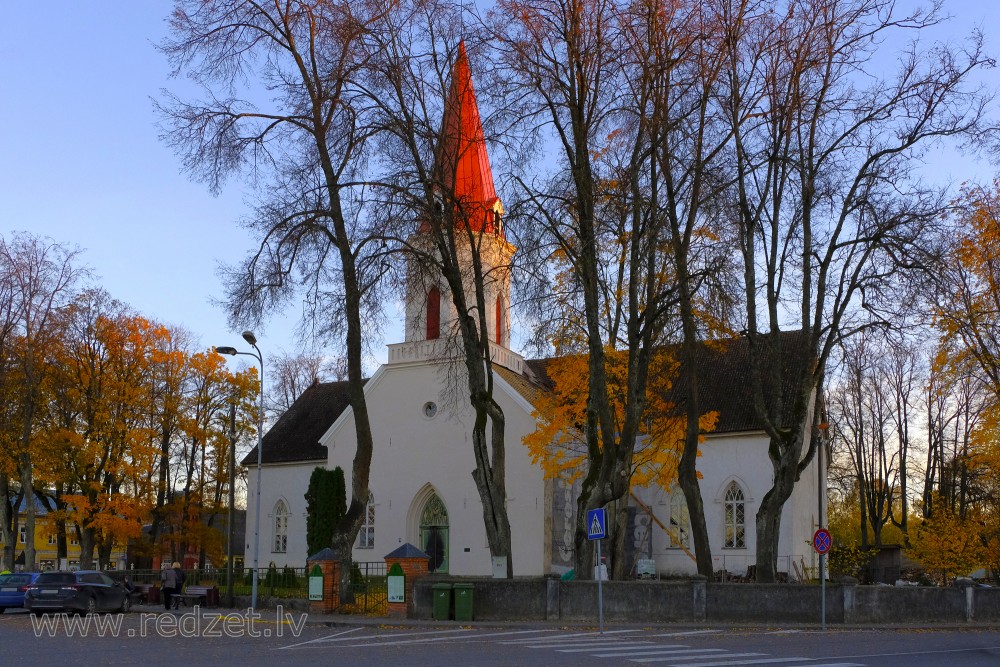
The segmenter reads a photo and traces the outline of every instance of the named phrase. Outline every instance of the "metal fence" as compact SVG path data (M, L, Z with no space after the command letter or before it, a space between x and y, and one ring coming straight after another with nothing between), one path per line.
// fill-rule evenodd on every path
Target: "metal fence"
M341 613L353 613L375 616L385 615L387 611L387 573L385 561L377 562L357 562L353 564L350 586L354 602L340 607ZM308 600L308 569L303 567L278 567L258 568L258 598L263 598ZM224 600L227 589L227 575L225 569L185 569L186 585L216 586ZM250 596L252 592L252 580L253 568L234 568L233 592L235 596ZM160 570L129 570L118 574L130 577L134 584L160 584Z

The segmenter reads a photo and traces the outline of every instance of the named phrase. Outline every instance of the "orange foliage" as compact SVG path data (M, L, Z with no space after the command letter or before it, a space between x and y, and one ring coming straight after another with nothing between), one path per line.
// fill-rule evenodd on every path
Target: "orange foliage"
M552 391L542 393L538 399L533 414L537 429L523 438L534 462L541 465L547 478L559 478L571 483L586 471L587 453L586 444L581 429L585 423L589 376L588 361L586 355L567 355L552 360L546 369L553 386ZM686 417L667 399L678 370L678 364L669 352L661 349L655 352L651 362L646 397L646 409L631 471L631 484L642 486L654 484L668 489L675 482L686 429ZM628 354L624 351L606 349L609 395L617 426L624 422ZM709 412L699 418L699 429L704 433L714 429L718 418L718 412Z

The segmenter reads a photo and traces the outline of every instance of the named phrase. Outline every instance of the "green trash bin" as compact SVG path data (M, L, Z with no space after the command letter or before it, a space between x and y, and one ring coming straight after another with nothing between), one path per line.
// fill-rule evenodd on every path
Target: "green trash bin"
M456 583L453 585L454 593L454 608L456 621L473 621L473 598L474 584L470 583Z
M433 597L433 620L449 620L451 616L451 606L452 598L451 594L452 584L448 583L437 583L432 585Z

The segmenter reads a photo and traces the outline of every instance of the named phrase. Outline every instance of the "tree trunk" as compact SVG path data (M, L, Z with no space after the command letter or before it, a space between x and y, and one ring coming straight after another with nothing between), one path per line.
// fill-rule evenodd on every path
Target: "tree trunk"
M16 549L19 519L19 507L23 495L20 491L14 495L12 501L10 486L10 478L4 474L0 474L0 528L4 542L2 566L13 570Z
M79 563L80 569L93 569L93 561L95 541L94 529L91 527L82 527L79 532L80 552L80 556Z

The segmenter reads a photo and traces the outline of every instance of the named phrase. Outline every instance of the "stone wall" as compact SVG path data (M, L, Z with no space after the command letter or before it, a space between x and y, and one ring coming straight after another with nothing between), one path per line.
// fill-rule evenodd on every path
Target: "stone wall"
M604 616L607 622L663 623L680 622L819 623L821 619L821 587L817 585L708 583L703 578L677 581L610 581L603 584ZM929 623L1000 622L1000 589L965 587L920 587L860 586L852 584L828 584L826 588L826 622L832 624ZM414 583L414 618L432 618L432 584L444 581L465 581L474 583L473 615L475 620L549 620L584 621L597 619L597 582L560 581L555 579L531 579L499 580L482 578L454 579L428 577Z

